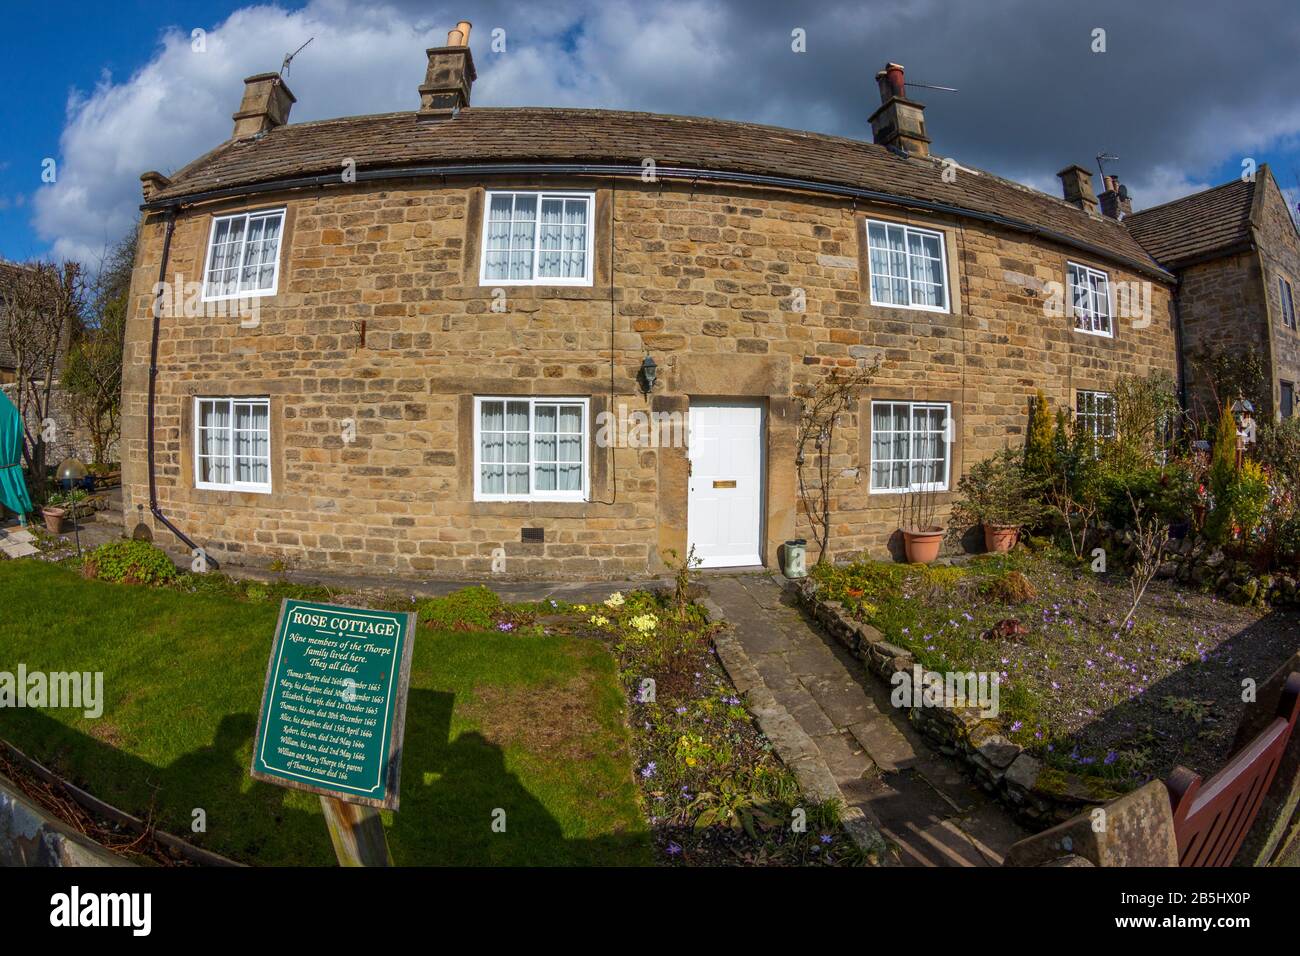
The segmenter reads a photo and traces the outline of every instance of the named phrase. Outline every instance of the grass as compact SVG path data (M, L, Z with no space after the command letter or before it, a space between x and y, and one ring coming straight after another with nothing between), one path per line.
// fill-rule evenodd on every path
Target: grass
M184 593L85 580L70 569L36 561L0 562L0 671L103 671L105 702L101 719L86 719L79 710L0 710L0 736L96 795L199 845L249 864L330 865L335 861L316 797L251 780L248 771L266 666L279 606L278 600L234 600L228 593ZM599 642L561 635L450 631L422 627L416 632L401 781L401 810L384 814L390 848L398 865L643 864L651 859L648 830L638 805L616 662ZM193 811L206 811L206 833L191 833ZM496 810L505 810L505 833L492 831Z

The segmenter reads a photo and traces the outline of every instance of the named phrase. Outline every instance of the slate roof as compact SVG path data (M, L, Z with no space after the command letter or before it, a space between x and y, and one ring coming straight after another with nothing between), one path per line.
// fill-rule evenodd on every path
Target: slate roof
M1238 180L1132 214L1124 219L1124 224L1136 240L1162 265L1170 269L1195 261L1210 258L1251 241L1251 217L1256 183Z
M421 120L413 111L283 125L253 140L227 142L173 174L171 184L153 195L145 208L206 191L237 188L314 175L338 175L345 158L353 158L359 171L461 163L576 163L640 165L649 157L659 166L784 177L889 194L906 200L940 203L981 214L1004 217L1035 231L1042 231L1162 277L1164 273L1123 226L1102 215L1091 216L1069 203L987 173L959 169L954 183L943 182L941 160L903 157L886 148L857 140L732 121L635 112L582 109L470 107L444 123Z

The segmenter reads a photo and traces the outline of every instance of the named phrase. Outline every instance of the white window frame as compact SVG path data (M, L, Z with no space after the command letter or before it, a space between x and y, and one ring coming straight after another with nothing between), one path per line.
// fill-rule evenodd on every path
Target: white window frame
M473 463L474 501L534 502L584 502L589 501L591 445L590 399L586 397L548 396L491 395L487 396L475 396L473 430ZM530 492L523 495L507 492L496 494L484 492L482 488L482 442L481 438L482 406L486 402L527 402L529 407L528 471ZM538 405L580 405L582 409L581 441L582 457L582 489L573 491L539 491L535 490L534 430Z
M1076 389L1075 410L1075 422L1085 421L1093 423L1088 426L1087 430L1094 442L1116 438L1117 431L1117 412L1114 393L1097 390ZM1110 403L1110 409L1108 417L1095 411L1097 400L1102 397ZM1091 396L1092 411L1080 412L1080 404L1084 396ZM1099 432L1095 423L1107 418L1111 424L1107 433Z
M275 295L278 289L278 280L284 244L286 208L257 210L213 217L210 226L202 278L203 288L201 300L205 302ZM218 227L221 222L242 218L246 220L241 249L240 262L236 276L242 276L248 247L247 239L249 219L278 217L280 222L272 284L269 289L240 291L223 295L209 295L209 279L215 250L215 239Z
M873 219L865 219L864 224L864 238L867 250L867 284L870 301L873 306L927 311L945 313L950 312L951 297L949 287L949 274L946 256L946 237L942 231L913 226L887 220ZM905 245L909 274L905 277L894 277L891 273L890 278L907 278L909 303L904 305L878 300L875 296L871 268L871 246L870 229L872 225L904 230ZM939 248L942 280L943 302L941 306L936 306L911 302L913 295L913 283L910 264L912 256L907 238L912 233L937 238Z
M1282 323L1285 328L1296 329L1295 304L1291 283L1287 277L1279 274L1278 278Z
M952 449L952 406L950 402L938 402L881 399L870 402L871 436L868 446L869 494L897 494L926 491L943 492L948 491L951 485ZM875 469L876 461L874 455L876 434L874 409L879 405L904 405L908 407L908 469L909 485L905 487L880 487L876 486ZM941 482L910 482L913 466L917 460L914 455L914 443L916 432L911 426L916 408L929 409L941 409L944 413L944 440L945 481Z
M194 397L193 416L193 450L195 487L202 490L235 491L267 494L272 492L273 466L273 452L270 401L269 397L253 396L219 396L206 395ZM255 482L241 482L235 479L237 475L235 449L235 420L234 407L236 405L259 405L267 409L267 481L263 483ZM231 480L225 483L206 481L201 478L202 436L202 406L203 402L224 402L228 405L229 435L227 443L228 449L228 470Z
M595 211L595 191L508 189L485 191L480 234L480 268L479 281L481 286L561 286L590 287L594 285L594 263ZM516 196L521 195L536 196L537 206L532 245L533 257L532 261L533 277L529 279L492 278L486 276L489 218L493 198L502 195ZM587 204L587 229L585 259L585 274L581 277L539 277L537 273L539 260L538 237L540 226L542 204L544 199L584 199Z
M1115 325L1115 307L1113 287L1107 272L1080 263L1067 260L1067 279L1066 288L1068 311L1074 330L1080 333L1114 339ZM1077 311L1075 296L1074 270L1080 270L1089 283L1089 300L1092 305L1083 317ZM1094 279L1100 279L1105 285L1107 310L1105 330L1097 327L1100 313L1096 312L1094 299L1096 291L1092 284ZM1088 328L1080 327L1080 319L1087 319Z

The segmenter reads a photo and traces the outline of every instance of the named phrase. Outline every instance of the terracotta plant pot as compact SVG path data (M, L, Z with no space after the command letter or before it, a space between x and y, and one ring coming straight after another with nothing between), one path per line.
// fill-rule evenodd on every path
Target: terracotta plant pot
M1019 526L994 525L984 524L983 527L986 550L991 553L1007 553L1017 544Z
M48 531L55 534L61 533L66 512L63 508L51 507L44 507L42 511L46 526Z
M909 563L918 563L927 564L933 561L938 555L945 534L944 529L937 527L915 530L903 530L906 557Z

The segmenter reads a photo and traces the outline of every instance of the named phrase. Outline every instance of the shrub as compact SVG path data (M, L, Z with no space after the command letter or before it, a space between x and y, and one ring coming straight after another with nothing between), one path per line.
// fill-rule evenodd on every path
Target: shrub
M1029 474L1044 477L1051 475L1053 468L1053 420L1049 412L1047 399L1043 390L1039 389L1036 394L1031 407L1029 427L1024 450L1024 468Z
M996 454L977 463L958 482L959 499L954 505L950 521L950 529L955 532L977 524L1024 527L1038 521L1046 511L1040 497L1044 486L1038 478L1028 474L1018 453L1009 448L1004 448Z
M983 594L1002 604L1019 604L1034 600L1037 596L1037 591L1025 575L1017 570L1011 570L985 582L981 588Z
M493 591L483 586L472 586L455 591L445 596L428 600L418 607L418 619L421 624L445 630L469 631L491 629L502 608L501 600Z
M88 576L115 583L136 584L159 586L167 584L176 579L178 572L171 560L161 549L147 542L132 540L105 543L89 554L83 564L84 573Z
M1140 505L1145 513L1157 517L1167 525L1183 521L1189 516L1196 494L1195 476L1187 463L1175 462L1165 466L1148 466L1126 467L1123 460L1113 459L1101 462L1098 471L1099 498L1103 517L1115 528L1131 527L1134 520L1133 504Z
M1256 457L1273 476L1280 492L1285 496L1287 508L1294 512L1300 505L1300 416L1294 416L1275 423L1265 422L1259 426Z

